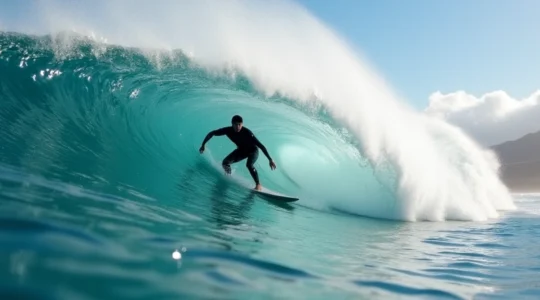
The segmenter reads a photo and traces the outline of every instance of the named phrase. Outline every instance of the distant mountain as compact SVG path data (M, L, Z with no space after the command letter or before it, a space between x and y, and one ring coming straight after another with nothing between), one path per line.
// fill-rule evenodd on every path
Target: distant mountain
M502 179L512 192L540 192L540 132L536 132L524 136L516 140L503 143L492 147L492 148L498 155L501 162L501 175Z

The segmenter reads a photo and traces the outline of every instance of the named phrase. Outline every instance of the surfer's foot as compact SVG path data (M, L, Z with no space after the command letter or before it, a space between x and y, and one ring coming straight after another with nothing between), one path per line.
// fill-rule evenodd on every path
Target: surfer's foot
M262 189L262 188L261 184L257 184L254 189L258 191L261 191Z
M231 174L231 170L230 166L223 166L223 168L226 174L229 175Z

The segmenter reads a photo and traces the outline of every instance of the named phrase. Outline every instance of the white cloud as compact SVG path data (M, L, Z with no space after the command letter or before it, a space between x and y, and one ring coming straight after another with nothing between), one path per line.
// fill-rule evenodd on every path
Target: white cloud
M490 146L499 144L506 141L517 139L529 133L540 131L540 89L527 98L520 100L515 99L511 97L504 91L497 91L486 94L479 98L462 91L448 94L444 94L437 92L431 95L429 105L425 110L426 114L440 118L461 128L481 144L485 146Z

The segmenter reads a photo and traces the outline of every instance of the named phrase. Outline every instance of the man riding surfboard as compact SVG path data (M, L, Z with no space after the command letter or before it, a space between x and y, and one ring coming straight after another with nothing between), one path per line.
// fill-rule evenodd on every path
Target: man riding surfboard
M237 148L224 158L222 162L222 166L227 174L231 174L231 164L235 163L247 158L246 166L256 185L254 189L260 191L262 188L259 179L257 171L254 165L258 157L258 148L260 148L269 161L270 168L273 170L277 167L269 154L266 148L256 137L251 130L243 126L243 120L241 116L236 115L231 119L232 126L225 127L214 130L208 133L203 141L199 150L202 154L205 149L205 144L214 136L221 136L226 135L232 142L236 144Z

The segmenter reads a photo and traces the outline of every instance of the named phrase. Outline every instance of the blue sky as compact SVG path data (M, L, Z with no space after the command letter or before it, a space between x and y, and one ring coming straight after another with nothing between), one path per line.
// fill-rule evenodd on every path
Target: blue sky
M436 0L384 0L380 1L354 0L294 0L305 7L359 50L398 93L418 109L422 109L427 105L429 95L437 90L445 93L463 90L476 96L496 90L503 90L516 98L523 98L540 88L540 41L538 12L540 8L540 0L454 0L450 1ZM15 1L9 0L0 0L0 26L8 24L20 26L29 21L24 17L32 7L32 0Z
M540 88L540 19L538 13L540 9L540 1L534 0L391 0L372 1L362 0L296 0L345 38L363 53L399 94L421 110L426 106L430 93L437 91L445 93L463 90L478 97L485 93L497 90L504 90L512 97L520 99L528 96Z

